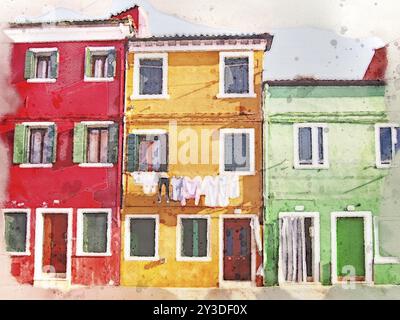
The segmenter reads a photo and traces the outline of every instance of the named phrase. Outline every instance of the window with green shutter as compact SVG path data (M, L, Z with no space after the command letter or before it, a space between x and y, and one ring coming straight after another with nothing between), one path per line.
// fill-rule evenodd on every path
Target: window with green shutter
M101 79L111 79L115 76L116 66L116 52L115 48L111 47L104 48L102 47L87 47L85 53L85 78L88 79L92 78Z
M55 162L56 158L56 143L57 137L55 125L44 125L36 124L31 126L28 124L17 124L14 133L14 147L13 162L16 164L50 164Z
M56 48L34 48L26 50L25 61L25 66L24 75L25 79L32 80L34 79L38 81L49 79L57 79L58 75L59 58L59 54Z
M108 253L108 228L111 228L108 224L109 218L109 214L106 212L88 212L82 214L82 233L82 253Z
M181 218L181 257L208 257L208 220L205 218Z
M25 253L28 251L27 244L28 220L28 216L26 212L8 212L4 213L5 225L5 233L6 251L12 253Z
M119 127L119 123L113 123L109 125L105 125L100 122L98 124L94 123L89 125L83 122L75 124L74 133L73 162L83 164L99 163L108 164L115 164L118 160Z
M130 223L129 227L130 233L130 250L129 252L131 257L154 257L157 255L156 248L156 218L129 218Z

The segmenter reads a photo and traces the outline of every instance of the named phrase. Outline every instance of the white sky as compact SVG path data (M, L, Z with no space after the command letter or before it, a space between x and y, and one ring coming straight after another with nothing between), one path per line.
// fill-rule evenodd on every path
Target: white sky
M400 1L392 0L325 0L304 0L300 1L286 0L211 0L49 0L3 0L1 17L3 21L39 18L46 20L68 18L104 18L111 12L119 11L135 3L141 6L148 12L151 29L154 35L168 34L233 32L240 33L269 32L275 35L272 49L266 56L265 79L288 79L299 75L330 79L358 79L362 77L372 56L374 49L385 43L375 36L379 36L387 43L397 38L397 33L393 31L396 24L400 28L400 19L397 19L396 12L400 12Z

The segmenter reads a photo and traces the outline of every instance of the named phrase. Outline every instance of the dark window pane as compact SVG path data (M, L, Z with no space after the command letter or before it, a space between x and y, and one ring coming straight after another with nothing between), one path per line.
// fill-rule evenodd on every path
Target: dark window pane
M325 130L321 127L318 127L318 155L319 164L323 164L324 162L324 157L323 140L323 130Z
M162 86L163 68L162 70L163 64L163 59L140 59L140 76L139 93L143 95L162 94Z
M5 230L6 250L9 252L25 252L26 250L27 223L27 214L22 212L17 212L13 213L5 213Z
M29 157L29 163L36 164L46 163L46 158L44 153L46 148L45 147L45 138L47 131L47 129L43 128L31 128L30 131Z
M380 150L381 162L385 164L387 164L391 162L392 158L392 128L388 127L384 127L386 128L380 128Z
M161 134L159 135L139 135L139 145L137 149L138 155L138 170L141 171L149 172L153 171L158 172L166 172L168 165L168 134Z
M229 134L225 134L224 139L225 139L224 143L225 161L225 171L250 171L250 135L246 133L242 133L236 134L231 133Z
M249 62L247 57L243 58L225 58L225 76L224 74L225 81L224 85L225 89L225 93L237 93L241 94L244 93L249 93Z
M83 216L83 251L90 253L103 253L107 252L107 237L108 217L108 213L85 213Z
M309 126L305 128L299 128L299 160L301 164L311 164L312 162L312 130Z
M182 219L182 248L181 255L184 257L203 257L207 256L207 219Z
M106 77L107 73L107 55L101 55L95 54L91 56L92 70L92 76L96 78L101 78Z
M130 256L147 257L155 257L155 231L156 223L155 219L151 218L145 218L141 219L130 219Z
M400 148L400 128L395 128L396 132L397 142L395 145L395 151L397 154L397 152Z
M38 55L36 59L36 78L50 78L50 56L42 56Z

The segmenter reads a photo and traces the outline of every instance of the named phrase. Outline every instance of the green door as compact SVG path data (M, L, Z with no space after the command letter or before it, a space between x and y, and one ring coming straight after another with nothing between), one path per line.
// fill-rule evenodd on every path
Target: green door
M362 218L345 217L345 218L337 218L337 271L338 281L342 280L344 276L350 276L352 268L354 266L356 281L365 281L365 255L364 232L364 219Z

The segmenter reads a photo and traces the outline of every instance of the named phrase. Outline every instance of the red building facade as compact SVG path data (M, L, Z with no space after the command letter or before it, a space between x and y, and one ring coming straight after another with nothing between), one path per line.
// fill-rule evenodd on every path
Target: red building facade
M125 74L125 45L127 37L134 35L138 8L136 7L120 14L117 18L104 21L61 22L48 26L31 24L13 25L6 31L13 43L11 56L12 74L10 81L18 93L21 102L17 111L3 118L1 122L1 140L8 146L9 176L7 200L2 206L4 215L6 246L11 258L11 273L19 282L45 286L77 284L84 285L118 285L120 264L120 218L121 152L123 137L123 125Z

